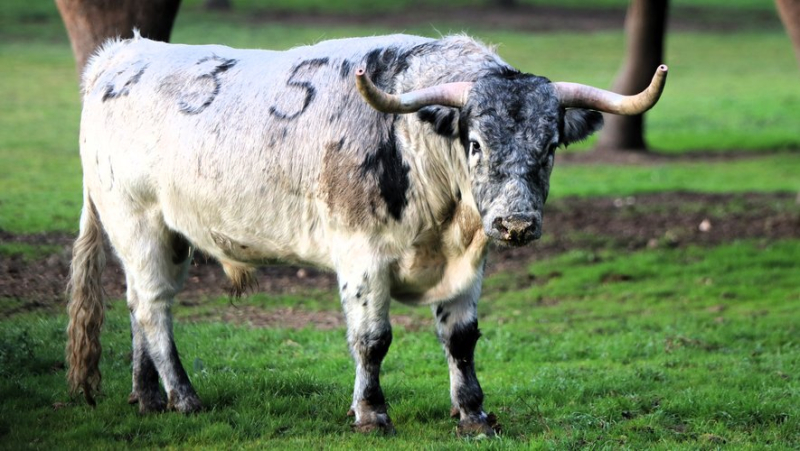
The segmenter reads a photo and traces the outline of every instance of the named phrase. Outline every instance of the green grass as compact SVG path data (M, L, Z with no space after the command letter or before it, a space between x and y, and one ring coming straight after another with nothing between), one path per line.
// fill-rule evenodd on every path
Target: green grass
M533 265L529 270L540 283L508 291L509 280L525 274L502 274L489 279L480 311L483 336L477 350L478 372L487 395L486 407L498 415L504 431L502 438L477 445L491 449L611 447L674 449L716 448L723 441L734 448L791 447L800 440L799 403L800 344L798 337L800 289L796 283L798 241L770 243L744 242L708 249L649 250L628 255L575 252ZM67 396L61 361L65 319L60 316L27 314L0 321L0 440L4 447L71 448L161 447L256 448L372 447L454 449L466 444L454 436L454 421L448 418L447 372L438 343L430 332L396 329L394 343L384 366L382 381L399 434L393 438L352 435L346 415L352 384L352 367L342 331L256 329L213 323L178 323L176 332L184 363L208 410L192 417L175 414L140 416L125 402L130 386L129 335L125 305L114 301L104 332L104 394L95 410ZM251 301L270 309L268 299Z

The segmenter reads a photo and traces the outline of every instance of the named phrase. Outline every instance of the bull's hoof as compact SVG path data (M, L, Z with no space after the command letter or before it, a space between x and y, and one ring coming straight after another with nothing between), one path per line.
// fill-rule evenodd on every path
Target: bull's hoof
M167 407L167 404L163 396L160 392L150 393L140 393L132 392L128 398L128 403L132 405L137 403L139 406L139 414L159 413L165 411Z
M458 436L463 437L475 437L480 436L493 437L501 431L501 427L497 422L497 418L492 412L487 415L463 417L459 422L457 430Z
M189 413L193 413L202 410L202 404L198 396L194 392L183 393L179 393L173 389L169 395L169 400L167 405L167 409L170 410L188 414Z
M394 435L396 432L390 418L387 414L377 414L369 421L359 421L351 425L352 429L356 432L367 434L368 433L376 433L384 435Z

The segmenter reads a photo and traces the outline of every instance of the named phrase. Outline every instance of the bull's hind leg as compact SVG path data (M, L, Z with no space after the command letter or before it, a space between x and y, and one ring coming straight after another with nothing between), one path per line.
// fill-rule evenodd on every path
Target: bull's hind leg
M159 412L165 410L167 401L160 390L158 373L154 363L147 349L147 342L135 316L130 313L132 345L132 391L127 402L131 404L139 403L139 413ZM129 274L127 280L128 290L127 294L128 304L132 312L137 307L138 302L132 278Z
M460 418L458 429L459 434L482 434L493 435L494 431L489 418L483 409L484 395L476 375L474 360L474 350L480 334L477 317L477 301L480 294L480 281L473 288L473 289L451 301L431 307L436 319L437 334L445 350L450 374L450 391L452 406L452 416Z
M341 266L338 273L342 306L346 316L348 332L347 336L350 349L356 363L356 372L351 412L355 417L354 430L361 432L381 431L387 433L392 433L394 429L387 411L387 406L379 381L380 367L392 341L391 326L389 320L389 308L390 302L388 273L384 270L372 267L367 268L358 265L360 259L356 258Z
M201 403L181 363L173 337L171 307L175 296L182 287L190 261L190 246L183 237L168 229L159 215L125 215L129 222L108 228L111 241L123 261L129 284L128 291L128 303L131 313L131 323L133 339L133 397L140 403L140 410L144 412L161 409L163 402L154 374L158 375L167 394L167 408L183 412L193 412L201 409Z

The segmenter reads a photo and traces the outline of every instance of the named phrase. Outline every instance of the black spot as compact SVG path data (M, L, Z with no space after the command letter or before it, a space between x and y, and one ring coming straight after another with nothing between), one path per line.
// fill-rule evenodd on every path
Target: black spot
M380 143L376 152L367 156L361 166L361 172L362 176L372 175L377 181L381 197L386 204L387 210L392 217L399 221L408 202L406 195L410 185L408 173L410 169L403 159L395 143L392 130L388 139Z
M418 111L417 116L421 121L429 123L433 126L434 131L438 134L445 137L452 138L456 137L456 131L455 126L457 118L457 109L438 106L425 107Z
M439 319L439 321L441 324L445 324L449 318L450 313L449 312L445 312Z
M346 283L342 286L342 290L346 290L348 286L348 284Z
M391 91L393 81L396 76L408 68L408 53L401 53L397 47L392 47L372 49L364 58L364 63L366 71L370 78L377 87L387 91Z
M302 68L314 68L324 66L329 63L328 57L306 60L301 62L294 68L286 83L288 87L303 89L305 92L305 97L302 105L299 110L293 113L288 113L280 111L274 105L270 107L269 112L274 116L283 120L292 120L304 113L316 96L316 90L310 81L304 81L298 78L303 76L299 73Z
M437 306L436 313L435 313L437 317L441 316L444 310L444 309L442 305L438 305L440 306Z
M342 63L340 69L340 74L341 78L345 79L350 77L354 75L353 68L353 63L345 58Z
M126 96L130 93L130 88L134 85L139 82L142 76L149 65L149 63L143 65L134 75L124 82L122 86L118 88L115 83L108 83L102 99L103 103L104 102L110 99L114 99L119 97Z
M364 301L362 305L362 307L366 307L368 306L368 302L366 301Z

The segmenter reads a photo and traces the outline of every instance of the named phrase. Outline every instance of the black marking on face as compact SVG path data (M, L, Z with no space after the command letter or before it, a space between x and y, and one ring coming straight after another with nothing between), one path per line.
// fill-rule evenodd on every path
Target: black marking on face
M204 57L197 61L196 65L203 65L209 62L215 63L210 72L204 73L196 77L193 81L193 91L184 92L178 102L179 110L184 113L191 115L198 114L205 110L217 97L221 88L221 83L219 75L234 66L239 61L212 55L214 56Z
M436 313L435 313L437 317L440 317L442 314L444 310L444 308L442 305L438 305L440 306L437 306Z
M149 63L143 65L122 83L122 86L118 86L115 79L107 84L102 100L104 102L110 99L115 99L129 94L132 86L139 82L142 76L149 65ZM121 71L116 75L120 76L126 71ZM135 66L128 68L132 70L136 67Z
M343 291L347 289L348 285L348 283L344 283L344 286L343 284L342 289Z
M433 130L440 135L449 138L456 138L456 126L458 118L457 109L438 106L427 106L418 111L417 116L421 121L429 123L433 126Z
M445 312L439 319L439 321L441 324L445 324L449 318L450 314L449 312Z
M310 81L302 79L307 75L312 77L315 72L314 69L324 66L329 65L329 57L306 60L301 62L294 68L286 83L287 87L305 91L302 106L296 112L290 113L279 110L276 105L271 106L269 110L270 114L281 120L293 120L305 112L316 96L316 89Z
M407 193L410 186L409 172L410 168L403 158L394 140L394 133L390 132L388 139L380 143L375 152L367 156L361 166L361 176L373 176L377 182L381 197L386 204L388 213L395 219L399 221L408 202Z
M347 79L353 76L353 70L354 64L345 58L342 62L340 69L340 75L342 79Z

